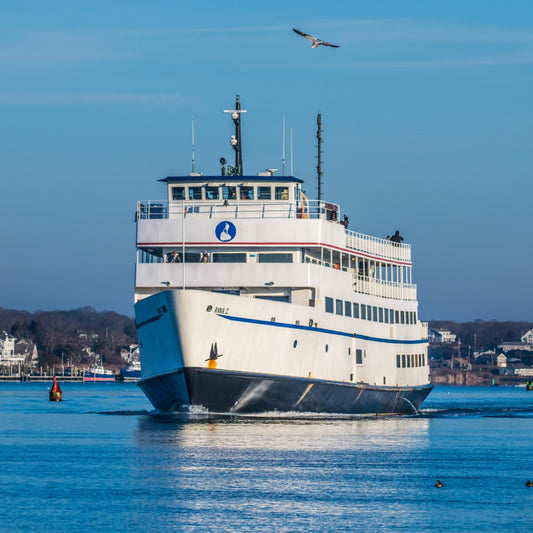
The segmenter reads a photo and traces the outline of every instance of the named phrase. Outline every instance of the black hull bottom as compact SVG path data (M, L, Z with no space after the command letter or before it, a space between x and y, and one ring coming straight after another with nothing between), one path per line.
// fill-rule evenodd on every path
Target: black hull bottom
M430 384L418 387L380 387L361 384L353 384L274 376L256 375L199 368L186 368L175 373L142 380L138 384L156 409L167 411L173 411L193 406L201 406L213 413L256 413L273 411L354 414L415 414L434 386Z

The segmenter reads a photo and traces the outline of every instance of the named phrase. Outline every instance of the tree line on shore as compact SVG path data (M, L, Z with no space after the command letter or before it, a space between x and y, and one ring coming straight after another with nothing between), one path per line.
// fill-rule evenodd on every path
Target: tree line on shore
M123 346L137 343L137 333L134 319L111 311L98 312L90 306L66 311L42 311L30 312L0 308L0 331L5 331L19 340L24 339L36 344L39 359L38 364L44 368L69 363L77 366L88 365L95 362L86 348L100 355L105 365L119 367L125 365L119 353Z

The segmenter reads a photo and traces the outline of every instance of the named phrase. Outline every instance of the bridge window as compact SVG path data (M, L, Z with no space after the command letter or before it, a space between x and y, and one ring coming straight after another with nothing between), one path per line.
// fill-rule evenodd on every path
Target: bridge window
M258 253L258 263L293 263L293 253Z
M289 198L289 192L288 187L275 187L275 199L278 200L288 200Z
M219 190L218 186L206 186L205 193L206 195L206 199L211 200L215 200L219 199Z
M353 314L354 318L359 318L359 304L357 303L353 303Z
M192 200L201 200L202 198L202 187L192 186L193 187L189 187L189 199Z
M185 200L185 188L183 187L172 187L172 200Z
M223 186L222 189L222 199L236 199L236 187L232 186Z
M253 187L251 186L241 186L240 189L240 199L243 200L253 200L254 198L254 194Z
M341 315L343 314L343 301L337 299L335 303L336 305L336 314Z
M333 298L327 297L325 299L325 308L326 312L333 313Z
M362 304L361 307L361 319L367 320L366 319L366 305ZM356 303L355 305L357 305Z
M383 308L380 307L378 310L379 314L379 322L382 323L383 323L384 319L383 318Z
M261 200L271 200L271 187L269 186L259 186L258 189L258 199Z

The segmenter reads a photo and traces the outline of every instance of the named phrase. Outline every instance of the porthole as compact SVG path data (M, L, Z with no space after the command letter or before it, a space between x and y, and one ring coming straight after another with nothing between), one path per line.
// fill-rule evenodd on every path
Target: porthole
M213 308L212 305L208 305L206 309L207 313L208 312L212 311Z
M293 348L296 348L297 346L297 342L299 341L295 340L294 340L293 344Z
M325 351L328 352L329 347L327 343L325 346Z

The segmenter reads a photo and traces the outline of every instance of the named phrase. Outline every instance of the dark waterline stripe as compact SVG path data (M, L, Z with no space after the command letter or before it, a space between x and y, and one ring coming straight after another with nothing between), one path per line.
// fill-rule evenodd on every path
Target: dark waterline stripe
M216 314L219 316L229 320L247 323L285 328L301 330L306 330L316 332L320 332L340 336L353 338L353 337L374 342L394 344L423 344L427 343L427 340L406 340L388 339L353 333L350 333L322 328L312 327L293 324L283 323L239 317L220 314Z

